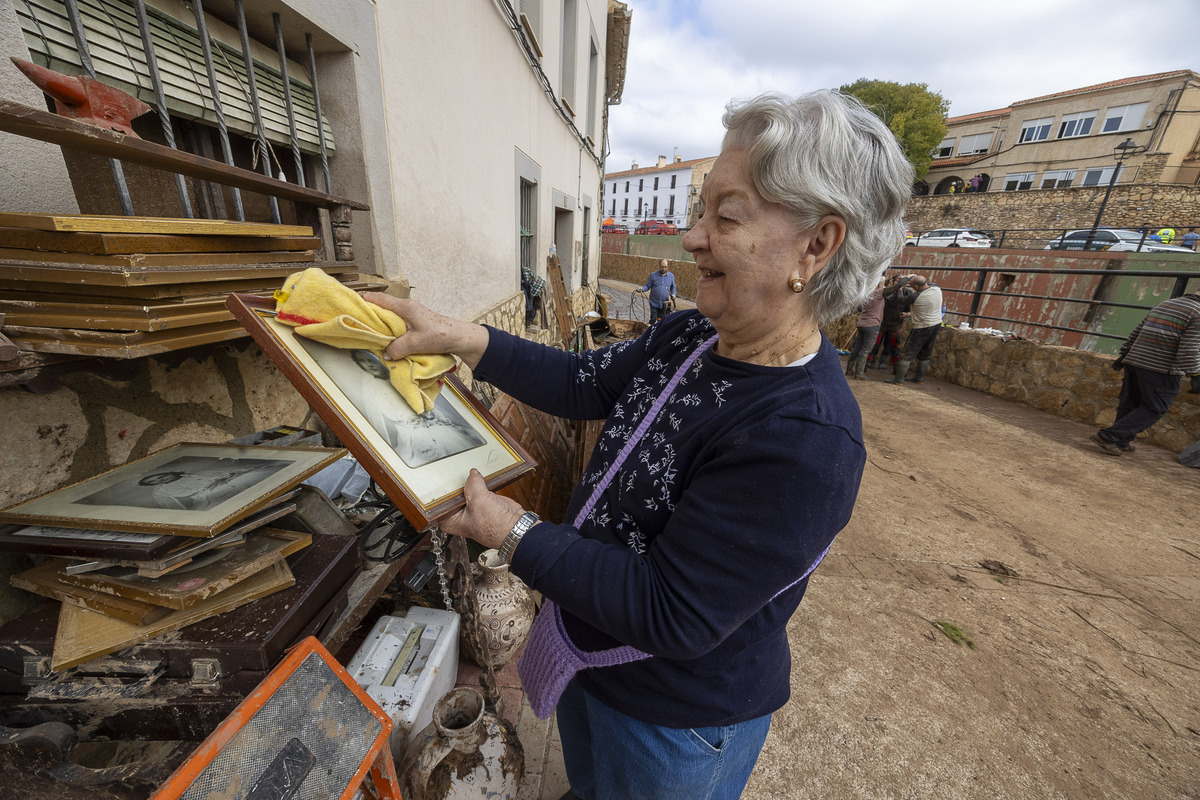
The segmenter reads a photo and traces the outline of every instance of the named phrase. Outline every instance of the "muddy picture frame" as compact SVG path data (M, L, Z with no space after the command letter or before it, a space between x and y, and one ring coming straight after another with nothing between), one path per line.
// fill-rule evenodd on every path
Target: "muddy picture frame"
M345 454L343 448L312 448L193 443L180 443L99 474L0 510L0 522L119 532L212 538L250 514L257 512Z
M351 350L341 350L295 335L294 328L275 320L275 301L247 294L231 293L226 306L281 371L415 529L428 530L442 518L465 506L464 486L471 467L479 470L489 490L498 490L538 467L536 462L469 389L453 373L444 376L435 411L445 408L483 444L465 446L421 465L410 466L378 425L351 398L358 391L347 378L359 368L340 366L352 362ZM391 387L393 414L398 417L418 417Z

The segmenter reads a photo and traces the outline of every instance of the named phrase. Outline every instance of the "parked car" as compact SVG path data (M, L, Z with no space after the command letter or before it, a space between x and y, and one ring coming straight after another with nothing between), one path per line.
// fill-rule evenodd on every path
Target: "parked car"
M980 232L964 228L957 228L953 229L939 229L927 232L906 241L906 246L943 247L969 247L986 248L992 246L992 240Z
M637 234L668 235L678 235L678 228L674 223L658 220L646 220L639 224L634 232Z
M1101 228L1094 231L1087 229L1072 231L1050 241L1044 249L1049 250L1075 250L1082 251L1086 246L1090 251L1187 253L1193 255L1198 255L1192 250L1182 246L1163 244L1138 231L1110 228ZM1087 243L1091 234L1091 244Z
M614 224L602 226L602 233L623 233L628 234L629 230L628 226L620 224Z

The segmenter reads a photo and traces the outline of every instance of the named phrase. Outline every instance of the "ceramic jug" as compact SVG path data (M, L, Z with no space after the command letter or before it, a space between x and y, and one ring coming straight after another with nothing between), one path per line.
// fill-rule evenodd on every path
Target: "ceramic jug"
M431 723L416 736L406 751L398 769L403 786L404 800L462 800L484 798L511 800L516 797L524 771L524 751L511 724L486 710L482 692L472 687L462 685L443 695L434 706Z
M500 669L510 661L523 645L528 637L535 615L535 606L532 593L522 581L511 574L508 565L501 562L496 549L490 549L482 552L473 568L478 617L472 618L469 612L465 615L460 632L460 650L480 667L486 667L489 658L493 668ZM480 643L487 653L480 653L471 630L477 630Z

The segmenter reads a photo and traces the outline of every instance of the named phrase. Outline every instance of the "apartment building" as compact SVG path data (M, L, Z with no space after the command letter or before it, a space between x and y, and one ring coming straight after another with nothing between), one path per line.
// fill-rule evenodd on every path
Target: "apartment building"
M1018 101L1003 108L948 118L949 131L936 150L931 168L917 188L917 194L943 194L970 190L972 178L978 176L980 192L1007 192L1108 185L1115 175L1117 185L1141 182L1196 185L1200 179L1200 75L1190 70L1131 77ZM1137 150L1118 167L1115 147L1131 139Z
M646 220L660 220L673 223L681 228L693 225L697 216L696 207L703 182L715 163L716 157L686 160L677 155L670 163L665 155L659 155L655 166L640 168L635 162L629 170L606 174L604 180L604 214L617 225L626 225L632 233L638 224Z

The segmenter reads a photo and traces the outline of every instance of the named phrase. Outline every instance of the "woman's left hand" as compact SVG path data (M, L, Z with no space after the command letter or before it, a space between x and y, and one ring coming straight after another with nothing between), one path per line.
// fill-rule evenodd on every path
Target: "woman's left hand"
M441 529L452 535L469 537L489 549L499 549L510 531L526 510L516 501L489 491L481 473L475 469L471 469L464 491L466 499L465 508L439 522Z

